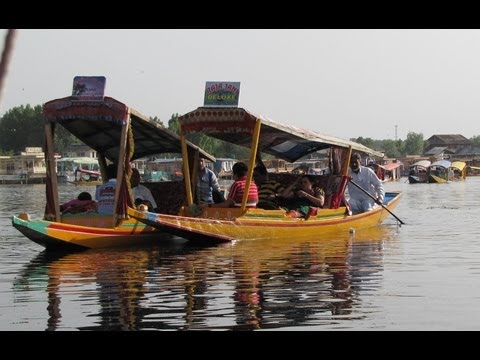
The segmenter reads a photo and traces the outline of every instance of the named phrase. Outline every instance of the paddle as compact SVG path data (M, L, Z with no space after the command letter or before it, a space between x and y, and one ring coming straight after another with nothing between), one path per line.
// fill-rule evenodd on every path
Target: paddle
M361 186L356 183L350 178L349 181L355 186L362 191L371 198L378 204L380 205L386 210L396 219L400 222L400 224L404 225L405 223L394 214L385 206L381 203L377 202L377 199L367 191L361 187Z

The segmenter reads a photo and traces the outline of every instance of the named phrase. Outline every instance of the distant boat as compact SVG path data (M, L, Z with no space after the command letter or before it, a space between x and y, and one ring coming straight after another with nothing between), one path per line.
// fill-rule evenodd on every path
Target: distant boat
M393 162L386 164L382 165L378 164L373 164L372 166L379 179L380 179L385 182L390 181L396 181L400 179L401 177L401 167L404 165L400 162Z
M237 161L236 159L230 158L216 158L216 160L213 165L213 170L215 173L218 179L230 180L233 179L233 175L232 170L233 166Z
M450 167L449 170L449 180L452 181L460 181L465 180L467 167L465 162L459 161L455 161L453 162L452 162Z
M467 165L467 176L479 176L480 174L480 167L476 166Z
M427 178L428 183L445 183L449 181L449 169L451 165L451 162L447 160L440 160L431 164L427 170L428 177Z
M98 185L102 184L101 173L100 171L89 170L81 168L76 168L75 171L74 180L72 183L75 185Z
M99 175L93 177L91 180L99 181L100 173L98 159L87 157L67 157L56 160L57 168L57 178L59 183L73 183L82 181L86 181L90 180L90 175L97 174ZM94 173L87 173L87 171L92 172Z
M431 164L431 161L427 160L420 160L409 167L409 171L408 180L410 184L423 183L427 183L428 178L427 173L428 168Z

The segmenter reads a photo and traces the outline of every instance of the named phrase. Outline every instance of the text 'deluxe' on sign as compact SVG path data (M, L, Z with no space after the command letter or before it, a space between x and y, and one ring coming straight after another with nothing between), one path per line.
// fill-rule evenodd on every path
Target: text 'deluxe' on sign
M220 82L206 82L204 102L204 107L236 107L238 106L240 87L240 82Z

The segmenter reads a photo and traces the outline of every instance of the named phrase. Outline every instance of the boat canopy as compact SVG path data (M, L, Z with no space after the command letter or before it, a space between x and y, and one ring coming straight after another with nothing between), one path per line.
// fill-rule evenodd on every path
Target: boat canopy
M110 97L102 97L94 100L80 99L75 96L71 96L50 101L44 104L43 113L45 121L47 176L46 185L47 201L44 218L46 220L60 222L59 197L54 165L54 152L53 143L56 124L63 126L70 133L91 148L98 152L102 176L105 180L106 158L117 165L117 185L115 195L114 213L111 222L115 226L128 217L127 212L128 206L133 206L133 198L130 184L131 162L136 159L163 153L186 153L188 157L196 158L198 155L215 162L215 158L203 150L153 121L132 108Z
M76 97L66 97L50 101L44 104L44 116L46 122L58 123L89 147L102 154L111 161L117 163L119 154L122 126L125 125L130 114L134 148L131 160L142 158L149 155L165 153L182 153L181 144L179 136L153 121L134 109L110 97L105 97L101 100L90 101L80 100ZM199 151L201 156L214 162L215 158L192 143L187 142L190 151Z
M383 157L383 154L358 143L322 134L316 132L278 123L267 118L248 111L242 108L200 107L179 117L183 133L201 132L206 133L210 136L231 143L250 148L252 143L252 138L257 120L261 120L261 125L258 146L258 151L266 153L289 162L293 162L311 153L334 146L347 149L351 146L353 151L357 151L374 156Z
M431 161L427 160L421 160L417 162L416 162L410 166L413 167L420 166L422 167L427 168L431 165Z
M98 161L96 158L84 157L64 157L66 158L61 158L57 160L57 163L72 163L76 165L84 165L82 164L89 165L98 165Z
M447 160L440 160L435 162L434 162L429 166L431 167L440 166L438 167L443 167L448 169L451 165L451 162Z
M462 170L466 167L466 163L461 161L456 161L452 162L450 167L457 169L460 171L464 171Z
M401 166L403 164L399 162L395 162L397 163L391 163L383 165L377 165L381 168L382 168L387 171L391 171Z

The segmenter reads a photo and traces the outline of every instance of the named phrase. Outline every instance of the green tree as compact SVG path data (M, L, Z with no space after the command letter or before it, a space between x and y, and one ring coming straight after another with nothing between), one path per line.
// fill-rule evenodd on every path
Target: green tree
M358 137L358 138L355 139L355 138L350 139L350 140L361 144L372 149L375 149L374 145L375 141L373 139L369 138Z
M383 147L385 154L385 156L393 158L399 157L401 154L397 146L397 142L395 140L387 139L385 140L383 140Z
M160 126L165 127L164 123L156 116L154 117L150 117L150 120L159 124Z
M406 139L404 143L404 155L419 155L423 154L424 150L424 141L423 134L421 133L409 132Z
M405 155L405 142L403 140L399 139L395 141L397 150L399 151L399 156L401 155Z
M15 155L13 151L3 151L1 148L0 151L0 156L10 156Z
M11 151L14 153L19 153L20 151L24 151L25 147L44 147L44 124L42 114L42 106L38 105L33 107L27 104L26 106L22 105L8 110L0 120L0 148L4 151Z
M44 148L45 136L45 132L44 121L42 113L42 105L37 105L33 107L28 104L9 109L0 120L0 149L5 154L15 154L21 152L27 147L40 147ZM55 132L55 151L61 154L67 146L73 143L81 143L73 135L68 132L61 126L57 126Z
M480 146L480 135L476 135L469 139L472 141L472 142L474 146Z
M55 128L54 141L54 151L63 156L64 153L68 146L72 144L83 144L81 141L69 132L61 125L57 125Z
M178 120L179 116L178 112L174 114L172 114L170 119L168 122L168 129L177 134L180 134L180 125Z

